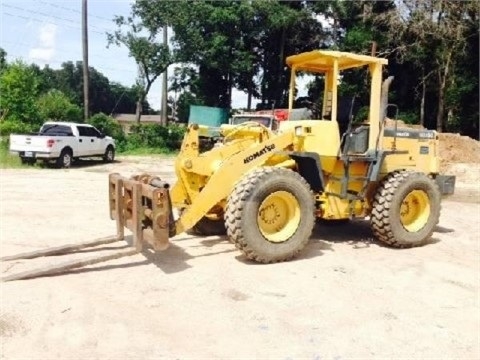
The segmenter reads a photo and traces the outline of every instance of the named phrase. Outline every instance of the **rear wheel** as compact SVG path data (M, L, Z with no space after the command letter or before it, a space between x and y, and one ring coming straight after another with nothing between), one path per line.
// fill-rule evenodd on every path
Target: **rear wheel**
M314 209L314 198L309 186L300 175L290 170L281 168L261 168L252 171L237 183L232 193L228 198L225 217L226 221L227 233L231 241L250 259L263 263L268 263L289 260L299 253L306 245L310 237L315 222Z
M390 174L381 184L374 198L371 220L373 232L377 239L393 247L404 248L422 245L431 236L435 227L438 223L440 214L441 200L440 192L435 182L423 173L401 171Z
M62 168L70 168L72 164L73 159L71 150L67 149L63 149L59 157L56 161L56 163L57 167Z

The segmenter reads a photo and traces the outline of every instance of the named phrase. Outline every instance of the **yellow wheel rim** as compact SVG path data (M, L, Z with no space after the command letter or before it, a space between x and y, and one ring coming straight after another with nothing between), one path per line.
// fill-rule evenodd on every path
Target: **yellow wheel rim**
M413 190L405 197L401 205L400 212L400 219L402 224L407 231L412 232L416 232L422 229L427 223L431 212L429 199L427 193L422 190Z
M259 208L257 220L259 228L263 236L269 241L277 243L286 241L294 235L300 223L300 206L298 201L291 193L284 191L278 191L267 196L261 204Z

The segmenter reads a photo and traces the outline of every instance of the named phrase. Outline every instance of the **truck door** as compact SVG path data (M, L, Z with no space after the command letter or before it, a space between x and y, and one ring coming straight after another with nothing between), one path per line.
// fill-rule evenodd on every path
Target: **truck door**
M78 141L78 153L73 156L80 156L95 155L95 138L92 133L91 127L79 125L77 126L79 134Z
M92 155L101 155L105 153L106 145L105 146L106 141L104 136L95 128L91 126L89 131L94 139L93 143L94 145L92 149L93 151Z

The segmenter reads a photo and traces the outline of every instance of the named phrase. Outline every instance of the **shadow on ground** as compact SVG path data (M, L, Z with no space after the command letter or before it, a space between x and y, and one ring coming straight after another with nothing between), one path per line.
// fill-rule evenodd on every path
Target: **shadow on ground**
M193 237L180 235L174 238L166 251L154 252L150 247L146 247L140 253L145 259L121 264L93 266L73 269L49 275L39 276L37 277L50 277L62 275L96 272L114 269L122 269L152 264L168 275L186 270L192 266L187 263L192 259L202 257L210 257L225 253L237 252L235 259L249 265L264 265L248 259L243 253L239 252L226 236ZM305 248L293 261L299 261L321 256L327 251L335 251L335 244L344 243L351 245L353 249L366 249L373 245L384 247L388 249L402 251L402 249L393 248L375 240L368 221L357 220L348 222L334 223L318 222L314 228L310 241ZM109 251L121 251L133 246L133 236L127 236L124 243L119 246L101 246L79 250L71 254L91 253ZM193 255L188 252L188 248L203 248L208 251ZM455 230L437 226L434 232L441 233L451 233ZM440 242L438 238L433 237L421 246L427 246ZM174 244L193 240L194 244L186 247ZM223 247L218 252L210 250L221 244L231 245L227 248Z

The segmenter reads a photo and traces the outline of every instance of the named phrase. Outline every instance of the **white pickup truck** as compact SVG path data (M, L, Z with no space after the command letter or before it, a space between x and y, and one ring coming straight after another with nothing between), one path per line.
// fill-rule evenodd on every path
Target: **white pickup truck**
M102 157L105 162L113 162L115 154L115 143L114 139L103 134L94 127L90 125L64 122L46 122L41 128L38 134L28 135L10 135L10 152L20 156L22 163L33 164L39 159L46 162L55 161L57 166L66 168L70 167L74 159L85 157Z

